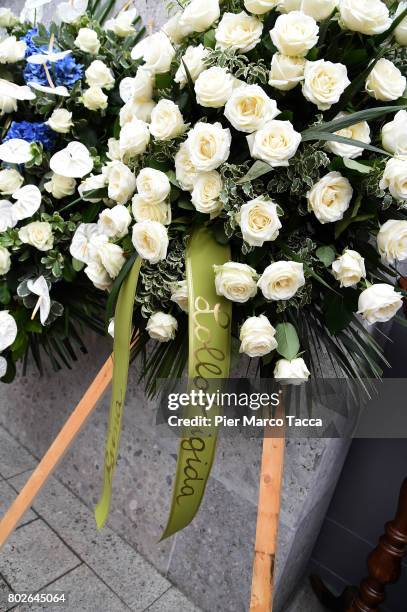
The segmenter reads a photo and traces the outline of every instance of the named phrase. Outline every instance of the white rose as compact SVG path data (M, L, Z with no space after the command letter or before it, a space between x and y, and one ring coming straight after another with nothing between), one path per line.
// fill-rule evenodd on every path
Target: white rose
M240 220L239 222L244 240L251 246L261 246L267 241L273 241L278 237L279 231L282 226L277 213L277 206L275 202L259 197L248 202L241 207L240 212Z
M188 313L189 309L188 300L188 286L186 280L182 280L174 284L172 288L171 298L170 299L180 307L184 312Z
M192 191L197 177L199 173L198 171L191 161L187 144L185 142L181 144L175 158L175 164L176 178L178 182L183 190Z
M310 373L303 359L304 358L296 358L292 360L281 359L277 361L274 371L274 377L279 380L286 381L291 381L291 384L300 384L309 378Z
M396 28L394 32L396 40L400 45L405 46L407 45L407 18L406 16ZM407 2L403 1L398 4L397 10L395 14L396 19L407 7Z
M384 190L388 189L391 194L395 199L402 200L407 200L407 157L398 157L396 158L388 159L383 176L379 184L380 189Z
M76 182L74 178L66 177L53 173L50 181L49 181L44 184L44 189L49 193L56 199L61 199L67 196L73 195L75 191L76 187Z
M406 88L406 77L402 75L401 71L389 60L381 58L376 64L370 73L366 81L366 90L368 94L377 100L384 101L390 101L399 99L403 94Z
M94 191L105 188L107 182L106 177L102 174L99 175L92 175L87 178L80 184L78 188L78 192L82 199L89 202L96 203L101 201L103 197L97 197L87 196L83 195L87 192Z
M170 100L165 99L161 99L154 108L151 113L150 131L156 140L163 141L170 140L182 134L186 130L186 126L184 123L183 117L177 104Z
M94 260L89 263L84 270L85 273L94 285L97 288L101 290L110 290L112 284L112 280L105 268L100 261Z
M283 300L287 300L293 297L297 292L305 283L303 264L292 261L279 261L271 264L265 269L257 284L266 299L276 301Z
M400 293L396 292L393 286L383 283L379 283L369 287L362 292L359 297L358 312L370 325L379 322L387 322L393 317L402 306L403 302Z
M143 154L146 150L150 140L150 132L148 124L139 119L133 118L130 122L126 123L121 129L119 137L119 148L122 159L128 159Z
M276 102L270 98L260 86L256 85L244 85L236 88L228 98L224 113L226 117L236 130L251 133L261 128L267 122L275 118L279 113Z
M99 51L101 42L100 44L97 33L93 30L89 28L80 28L74 43L80 50L86 53L93 55L97 55Z
M120 143L118 139L113 138L109 138L108 141L108 148L107 157L112 161L117 160L121 160L120 147Z
M245 264L234 262L228 262L220 266L214 266L215 278L215 286L217 295L221 295L229 300L240 303L244 303L255 296L257 292L257 287L256 283L258 276L255 270L249 266Z
M142 259L145 259L153 265L166 258L169 242L167 230L164 225L156 221L145 220L147 221L137 222L133 227L132 241L136 250Z
M3 195L10 195L16 191L20 188L24 181L23 177L17 170L9 168L4 169L0 170L0 193Z
M223 107L232 94L234 83L234 77L224 68L214 66L200 73L196 81L195 86L196 99L199 104L204 107L217 108Z
M150 337L160 342L168 342L174 339L178 326L177 320L172 315L161 312L155 312L150 317L146 325L146 329Z
M231 134L229 129L223 129L220 123L211 124L203 122L199 122L188 132L188 137L186 141L191 162L198 171L203 172L213 170L217 168L228 159L230 151L231 139Z
M333 12L337 7L340 1L341 0L301 0L301 11L307 15L311 16L317 21L321 21L327 19Z
M382 33L388 29L391 25L392 21L389 15L389 11L385 3L380 0L340 0L339 4L340 18L345 27L352 31L368 35L374 35Z
M136 179L136 184L138 193L147 203L158 203L164 201L169 195L171 190L171 186L167 175L163 172L150 167L146 167L140 171Z
M51 225L47 222L34 221L24 226L19 230L18 235L21 242L31 245L41 251L47 251L52 249L53 247L54 238Z
M10 36L0 42L0 64L15 63L24 59L26 48L26 43L23 41L18 41L15 36Z
M0 116L10 113L15 112L17 109L17 101L16 99L9 96L1 95L0 96Z
M113 161L107 163L102 169L102 173L108 184L108 197L119 204L125 204L131 197L135 191L136 181L134 174L126 165L119 161Z
M333 262L332 269L334 278L339 281L341 287L355 287L361 279L366 277L366 272L364 260L362 256L357 251L346 249L342 255Z
M221 49L230 49L238 51L242 53L246 53L251 50L260 42L263 28L262 22L257 18L244 12L238 14L232 13L225 13L222 18L215 32L216 46Z
M65 109L55 109L46 123L52 130L58 133L68 133L73 125L72 118L72 113Z
M16 322L13 316L9 314L9 310L2 310L0 313L0 352L4 351L7 348L13 344L17 336L18 330Z
M103 266L112 280L117 277L126 260L124 257L122 248L118 245L111 243L106 235L94 233L91 237L89 243L89 251L90 263L95 262L99 263Z
M112 89L114 87L115 81L114 77L110 69L106 65L105 63L100 60L94 60L90 65L85 72L86 82L91 87L97 87L108 90Z
M313 18L299 11L293 11L287 14L280 15L277 19L273 29L269 32L273 43L282 54L292 56L304 56L318 43L319 31L318 25Z
M18 19L12 12L9 8L1 7L0 10L0 27L4 28L8 28L13 26L17 24L18 23Z
M307 60L304 72L303 94L306 99L317 106L319 110L327 110L334 104L338 102L342 94L350 83L348 78L346 66L340 63L333 63L329 61L321 60L311 62Z
M107 108L108 104L108 99L101 88L96 86L92 86L84 91L82 95L82 102L85 107L92 111L103 110Z
M382 129L382 145L386 150L395 155L407 155L407 111L401 109L394 117L393 121L386 123Z
M299 57L284 55L280 53L275 53L272 58L271 64L271 68L269 76L269 85L281 91L288 91L296 87L300 82L304 80L304 73L306 61L303 57Z
M240 349L240 353L244 353L253 358L264 356L277 348L277 341L275 337L276 331L265 315L249 317L243 324L240 331L240 338L241 344Z
M4 247L0 246L0 275L3 275L7 274L10 269L11 265L11 257L9 251Z
M134 218L137 222L146 221L155 221L168 226L171 222L171 207L168 202L164 201L152 203L145 200L139 194L135 194L132 199L132 213Z
M393 264L398 261L404 261L407 257L407 220L387 220L381 227L377 237L377 246L383 260L389 264Z
M369 143L371 142L370 133L370 128L367 122L363 121L347 127L334 133L338 135L349 139L358 140L362 142ZM339 142L331 141L326 144L328 150L334 154L344 158L354 159L362 155L364 150L362 147L344 144ZM346 116L346 113L341 113L334 119L338 119Z
M149 123L151 120L151 115L154 108L156 104L153 100L143 101L138 100L134 99L130 99L125 104L120 110L119 117L121 127L132 121L133 119L137 119L142 121L145 123Z
M181 19L182 17L182 13L177 13L172 17L162 26L161 30L168 36L170 40L173 44L177 44L181 43L183 39L187 36L193 32L192 28L187 25L182 23Z
M128 229L131 222L131 215L124 205L117 204L111 208L107 208L100 213L98 221L98 226L101 233L114 240L120 239L128 234Z
M163 32L157 32L139 42L133 49L130 56L135 60L143 58L145 63L144 68L155 74L165 73L169 71L173 60L175 56L175 51L167 35Z
M278 7L277 5L277 10L282 13L288 13L294 11L300 11L301 9L301 4L302 0L279 0Z
M209 172L199 174L195 182L191 197L191 200L197 211L205 214L209 214L213 217L220 213L222 206L222 204L219 198L223 185L221 175L215 170Z
M313 212L321 224L335 222L342 219L344 214L349 207L353 194L353 190L349 181L338 172L330 172L318 181L307 194L308 204L308 210Z
M280 0L244 0L244 5L247 11L254 14L258 15L262 15L268 12L277 7Z
M259 130L253 134L249 135L247 138L251 155L254 159L260 159L268 163L271 167L285 166L289 166L289 161L295 154L301 142L301 134L295 131L293 126L290 121L272 120Z
M131 99L143 101L150 101L153 95L154 83L153 75L149 70L145 70L144 66L140 66L137 70L135 77L126 77L120 82L119 89L120 96L124 103L128 102Z
M200 44L196 46L189 46L185 51L174 79L177 84L178 82L182 88L187 84L187 76L185 70L184 64L186 65L190 76L194 83L198 77L206 68L204 60L210 51Z
M105 25L105 29L109 31L113 31L117 36L124 38L130 36L134 34L136 30L133 22L134 22L138 15L137 9L126 9L128 10L123 10L113 19L108 20Z
M220 14L219 0L192 0L185 9L180 19L180 26L196 32L203 32L210 28L211 25L219 18Z
M71 255L78 261L88 264L91 262L91 258L90 254L91 250L91 238L100 234L100 233L97 223L81 223L77 228L73 236L70 248Z

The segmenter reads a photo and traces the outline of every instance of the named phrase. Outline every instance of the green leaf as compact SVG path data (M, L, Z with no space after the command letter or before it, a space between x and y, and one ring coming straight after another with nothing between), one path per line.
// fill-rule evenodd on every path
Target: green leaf
M399 106L385 106L372 108L352 113L340 118L318 124L307 129L302 132L303 136L306 136L308 132L336 132L350 126L355 125L363 121L367 121L379 118L393 112L398 112L402 106L398 105Z
M179 189L182 189L178 181L177 181L175 172L173 170L169 170L165 172L171 184Z
M336 253L334 248L330 246L320 246L316 251L316 255L317 257L327 268L332 264L336 257Z
M85 266L86 265L82 262L74 258L72 258L72 265L73 269L77 272L80 272Z
M355 139L352 139L337 135L337 134L329 132L324 132L312 131L310 130L302 134L302 142L313 141L330 141L339 142L343 144L360 147L366 150L378 153L387 157L392 156L389 152L374 146Z
M290 323L281 323L276 326L276 338L278 345L276 350L281 356L290 361L296 357L300 348L300 344L297 332L294 326Z
M371 166L358 162L352 159L344 158L343 159L343 163L346 168L350 169L362 174L369 174L373 169Z
M105 319L107 324L113 316L117 297L124 280L132 268L137 258L139 257L137 252L133 252L129 258L123 266L119 274L114 281L107 301L106 308L106 312ZM139 266L141 266L141 259L139 259Z
M240 184L247 182L252 181L272 171L273 171L273 167L267 163L259 160L257 160L243 177L236 182Z
M210 29L212 30L207 31L204 35L203 43L206 48L214 49L216 44L215 33L215 29Z
M329 331L333 334L336 334L348 327L353 318L354 312L357 308L358 293L353 290L349 290L339 297L331 294L326 294L324 306L325 321Z
M1 282L0 285L0 303L6 305L10 302L11 298L11 295L6 282Z
M352 223L361 222L375 218L375 214L360 214L362 215L357 215L353 217L346 217L340 221L336 223L335 228L335 236L336 240Z
M177 205L180 208L186 210L195 210L195 208L191 201L185 198L180 198L182 199L178 200Z
M163 73L161 74L156 74L155 77L155 85L158 90L170 88L172 85L172 78L170 73Z

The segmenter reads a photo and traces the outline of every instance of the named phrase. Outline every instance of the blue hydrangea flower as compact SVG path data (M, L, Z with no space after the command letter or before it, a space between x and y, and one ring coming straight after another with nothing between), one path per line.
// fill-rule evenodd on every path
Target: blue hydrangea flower
M50 150L55 146L57 135L43 122L35 122L23 121L19 122L13 121L3 140L5 142L11 139L21 139L31 143L34 142L42 143L45 150Z

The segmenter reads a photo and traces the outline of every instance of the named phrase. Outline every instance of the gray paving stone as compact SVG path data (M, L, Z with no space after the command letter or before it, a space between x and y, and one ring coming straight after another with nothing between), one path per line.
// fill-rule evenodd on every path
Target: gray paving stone
M148 612L176 612L180 611L185 612L199 612L200 609L193 604L175 588L171 588L164 594L145 611Z
M16 442L16 440L5 431L4 428L0 427L0 473L5 479L18 474L26 470L32 469L36 464L35 458Z
M7 610L12 605L8 603L8 595L13 592L9 589L9 588L5 581L0 577L0 610L2 611Z
M0 518L4 515L6 511L14 500L16 496L16 493L13 487L5 480L0 480ZM20 526L36 518L37 516L30 508L24 515L19 523L19 527Z
M53 531L42 521L38 519L14 532L2 550L2 566L1 570L4 577L15 591L24 591L35 592L79 564L79 560Z

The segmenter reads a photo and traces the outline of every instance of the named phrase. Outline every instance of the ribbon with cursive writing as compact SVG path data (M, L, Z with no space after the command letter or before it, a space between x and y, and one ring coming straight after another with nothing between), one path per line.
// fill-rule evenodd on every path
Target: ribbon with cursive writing
M96 523L99 529L103 527L108 517L111 501L113 477L118 455L127 385L130 355L130 346L132 331L132 322L134 303L137 285L142 260L138 257L124 281L120 289L115 312L114 325L114 336L112 393L109 417L108 430L105 451L104 474L103 490L95 510Z
M218 244L208 228L199 228L194 232L187 246L186 261L189 308L189 362L188 366L189 388L211 392L218 386L217 379L227 378L229 374L232 308L231 302L216 294L213 265L221 265L230 260L230 246ZM175 483L168 522L161 539L165 539L188 525L199 510L213 462L216 448L217 429L214 425L203 428L199 427L184 429L178 455ZM188 406L185 416L190 417L202 414L203 407ZM211 411L212 423L215 415L219 413L219 407L213 407Z

